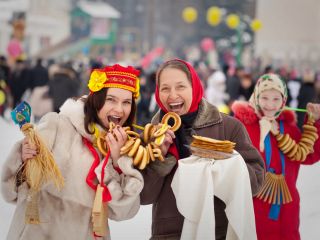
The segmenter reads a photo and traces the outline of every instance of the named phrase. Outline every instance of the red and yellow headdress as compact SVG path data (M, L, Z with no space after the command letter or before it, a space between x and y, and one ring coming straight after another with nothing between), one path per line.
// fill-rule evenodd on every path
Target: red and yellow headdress
M138 77L140 73L140 71L131 66L125 67L118 64L114 64L116 65L106 67L102 69L96 69L92 71L88 85L91 93L99 91L104 88L119 88L127 90L133 92L134 99L137 99L139 96L140 85Z

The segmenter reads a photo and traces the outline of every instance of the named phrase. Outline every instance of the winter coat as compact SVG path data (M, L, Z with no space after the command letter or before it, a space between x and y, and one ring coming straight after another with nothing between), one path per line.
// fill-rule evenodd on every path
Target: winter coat
M254 204L256 224L257 234L259 240L300 240L299 227L299 209L300 199L296 184L300 167L300 164L312 164L320 160L320 140L317 140L314 147L314 153L308 155L306 160L303 162L289 160L285 155L285 179L292 197L293 201L289 203L281 205L279 218L277 221L269 219L270 204L254 197ZM236 117L243 122L247 130L254 145L259 149L260 135L260 131L259 120L252 107L250 107L248 103L237 102L232 107ZM277 119L277 121L283 121L284 133L287 133L298 143L301 137L300 131L296 124L294 113L285 109ZM276 174L281 174L281 160L277 142L274 136L270 133L272 154L270 168L274 169ZM319 135L320 120L315 125L318 129L318 133ZM260 152L265 162L265 152Z
M142 172L145 183L141 196L141 204L153 204L152 223L152 235L151 239L180 239L184 219L177 209L175 197L171 188L171 183L176 170L177 162L173 156L166 158L165 163L160 163L156 161L151 164ZM243 125L238 120L234 118L219 112L216 107L210 104L203 98L200 103L198 113L193 125L192 129L187 129L186 136L189 144L192 140L192 135L195 134L202 136L223 140L229 140L236 143L235 149L240 153L246 162L250 178L252 194L256 195L263 181L265 172L262 158L257 150L253 146L247 133ZM216 239L225 239L227 230L228 222L224 210L226 205L219 199L214 196L214 210L216 226L215 227ZM154 122L159 122L159 112L154 116Z
M27 240L37 239L42 240L48 239L57 240L66 239L83 240L94 239L91 218L91 213L95 195L95 191L87 185L86 178L94 159L93 155L83 142L83 137L92 142L94 137L85 132L84 125L83 101L69 99L62 105L60 113L47 113L40 121L36 129L40 136L45 140L48 147L52 152L55 160L64 178L65 185L61 191L57 190L51 182L42 186L39 195L39 212L41 224L37 225L30 224L26 225L24 219L27 195L29 189L25 181L16 188L15 174L22 162L21 157L21 141L16 143L2 169L1 182L1 192L6 201L16 204L16 208L7 239L12 240L20 239ZM132 218L137 212L140 205L139 194L143 186L143 180L141 174L136 170L132 168L132 158L122 157L118 160L119 166L123 173L119 175L113 168L111 159L109 159L105 172L105 182L112 196L112 200L108 202L109 218L118 221ZM102 239L111 239L108 235Z
M315 87L313 82L306 82L302 84L300 89L299 92L297 100L298 102L298 108L302 108L305 109L307 105L307 103L315 101L316 91L315 92ZM298 125L301 130L305 119L305 113L303 112L297 112L298 120Z
M74 74L71 70L61 69L53 75L52 79L50 79L49 84L49 96L52 98L53 102L53 107L54 111L58 112L59 109L64 102L69 98L78 96L78 91L80 84L80 82L75 78Z

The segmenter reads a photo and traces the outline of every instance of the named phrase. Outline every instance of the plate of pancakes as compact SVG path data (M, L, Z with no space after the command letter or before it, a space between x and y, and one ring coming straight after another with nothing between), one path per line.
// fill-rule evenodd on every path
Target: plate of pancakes
M228 140L219 140L211 138L195 135L193 135L193 140L190 145L189 147L193 155L195 155L201 157L213 159L218 160L227 159L231 157L236 154L234 151L235 143Z

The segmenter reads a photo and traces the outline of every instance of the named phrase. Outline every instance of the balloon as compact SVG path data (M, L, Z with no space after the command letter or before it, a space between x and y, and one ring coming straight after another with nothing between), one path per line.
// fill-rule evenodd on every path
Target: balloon
M213 49L215 48L215 46L214 41L210 38L206 37L208 38L203 38L200 44L201 47L204 52L208 52Z
M187 7L183 10L182 15L182 17L185 22L189 23L193 23L197 18L197 10L195 8L191 7Z
M219 8L217 7L210 7L207 11L207 20L208 24L212 26L216 26L220 23L221 19L221 12Z
M0 91L0 106L4 104L6 100L6 96L4 92L1 90Z
M227 24L229 28L234 29L236 29L238 26L240 22L240 20L238 16L239 15L233 14L231 14L227 16L226 23Z
M10 40L10 41L7 47L7 49L8 55L15 58L22 54L23 50L22 49L22 45L21 47L20 41L16 40L17 39L14 39Z
M262 22L260 20L256 19L254 19L251 23L250 25L251 29L255 32L261 29L262 27Z
M221 105L219 105L218 108L219 111L226 114L230 114L230 109L227 105L223 104Z

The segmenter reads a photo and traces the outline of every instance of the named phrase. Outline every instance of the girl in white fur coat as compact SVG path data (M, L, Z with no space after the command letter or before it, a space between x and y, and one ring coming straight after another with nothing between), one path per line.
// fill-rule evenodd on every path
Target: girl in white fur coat
M96 135L98 131L94 132L93 127L100 132L108 130L109 122L113 122L117 125L112 134L108 133L105 138L110 150L110 156L105 169L104 183L113 198L108 203L108 210L109 218L118 221L132 218L138 211L140 204L139 194L143 186L143 179L140 173L132 167L132 159L120 155L120 149L127 139L127 135L122 126L132 126L135 114L135 101L139 93L139 82L138 77L139 71L131 67L123 67L119 65L94 70L89 81L90 94L77 100L70 99L65 102L60 109L60 113L49 113L42 118L36 128L37 132L45 141L47 146L52 152L56 163L64 178L64 188L59 192L51 182L44 185L40 188L38 205L41 224L25 224L25 212L29 187L25 181L19 182L16 177L22 164L28 161L37 154L37 149L31 146L26 138L16 143L2 169L1 182L1 192L6 201L16 204L16 209L7 238L11 240L19 239L30 240L36 239L40 240L49 239L53 240L70 239L80 240L97 239L110 239L109 230L107 236L99 238L94 236L91 217L93 204L96 192L87 184L86 180L91 167L95 159L92 149L98 154L100 163L104 160L101 154L95 146ZM95 169L96 176L95 185L100 180L101 164Z

